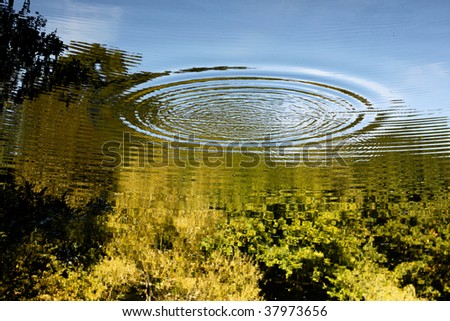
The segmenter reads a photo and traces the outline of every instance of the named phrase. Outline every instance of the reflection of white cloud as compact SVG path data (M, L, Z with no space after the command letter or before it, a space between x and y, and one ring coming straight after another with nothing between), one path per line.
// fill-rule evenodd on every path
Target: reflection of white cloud
M70 0L59 1L55 3L58 16L49 17L48 22L48 29L51 30L57 29L58 36L60 36L64 42L68 43L72 40L89 42L108 43L115 41L119 30L119 24L122 14L122 10L119 6L110 5L86 3Z

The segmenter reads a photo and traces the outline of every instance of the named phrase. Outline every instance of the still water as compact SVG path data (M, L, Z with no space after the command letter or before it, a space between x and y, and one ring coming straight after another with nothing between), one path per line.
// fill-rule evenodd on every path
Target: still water
M267 211L275 205L293 209L312 208L322 211L339 210L409 210L434 208L448 214L450 181L450 43L450 4L446 1L251 1L124 1L104 0L92 2L35 0L31 4L31 11L38 11L48 19L46 31L54 31L67 44L72 43L64 55L88 58L96 52L95 43L101 43L111 58L95 61L98 79L111 81L107 87L59 85L44 93L22 101L5 100L0 119L3 168L56 194L67 192L73 203L81 203L94 195L108 195L117 206L130 212L163 211L170 213L213 211Z

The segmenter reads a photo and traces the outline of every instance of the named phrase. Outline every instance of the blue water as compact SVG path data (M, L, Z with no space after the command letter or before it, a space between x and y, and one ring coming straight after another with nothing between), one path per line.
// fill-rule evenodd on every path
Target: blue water
M446 1L268 1L106 1L53 1L35 0L31 8L45 14L48 19L48 30L57 29L59 36L66 42L73 40L107 44L127 51L141 53L144 59L138 69L154 71L175 70L197 66L233 65L312 68L328 72L342 73L380 83L409 105L425 113L450 115L450 44L447 40L450 36L450 2Z

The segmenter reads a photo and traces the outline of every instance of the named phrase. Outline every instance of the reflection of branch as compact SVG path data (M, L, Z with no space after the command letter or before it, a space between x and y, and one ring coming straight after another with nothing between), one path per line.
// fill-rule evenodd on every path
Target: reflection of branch
M62 41L56 36L55 32L47 34L43 30L47 20L42 16L38 14L34 15L29 15L30 11L30 0L25 0L22 8L18 14L13 8L14 1L9 0L7 7L6 0L0 2L0 80L1 84L0 89L0 97L4 100L14 99L15 102L21 102L25 97L34 98L41 92L51 86L49 82L59 56L64 51L65 47Z
M30 13L30 0L25 0L23 4L23 6L19 14L23 15L26 14ZM10 0L13 1L15 0Z

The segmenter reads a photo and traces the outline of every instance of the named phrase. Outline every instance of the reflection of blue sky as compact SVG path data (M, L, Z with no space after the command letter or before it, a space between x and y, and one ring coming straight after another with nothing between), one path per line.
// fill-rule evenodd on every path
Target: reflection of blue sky
M294 0L243 0L239 1L199 0L137 0L133 1L103 0L92 2L85 0L66 0L60 1L34 0L31 9L41 11L49 20L49 28L58 28L58 32L65 40L69 39L105 43L129 51L142 53L144 57L142 68L148 70L171 70L196 66L229 65L279 65L320 69L349 74L379 82L405 98L408 104L423 109L439 109L450 115L450 35L450 1L407 1L343 0L332 1Z
M32 11L38 10L48 19L47 28L50 31L57 29L57 33L67 44L72 40L77 40L89 42L109 43L117 41L122 17L122 10L120 6L94 3L90 2L81 2L74 0L64 0L51 2L51 7L47 8L44 4L42 0L32 1Z

